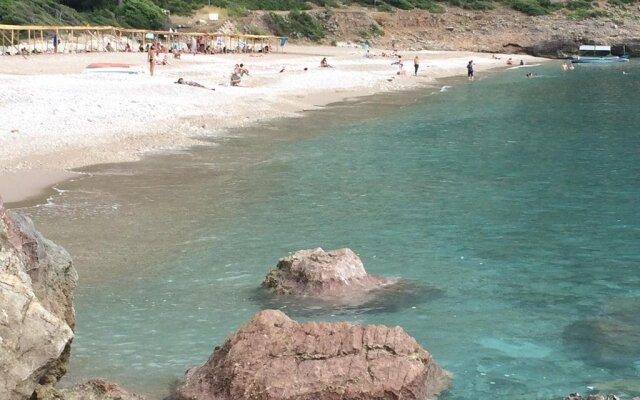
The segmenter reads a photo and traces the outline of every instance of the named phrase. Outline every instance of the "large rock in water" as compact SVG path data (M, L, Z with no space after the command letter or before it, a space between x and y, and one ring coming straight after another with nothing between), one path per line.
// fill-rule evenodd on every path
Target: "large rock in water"
M347 248L326 252L320 248L301 250L288 257L281 258L276 267L268 273L262 285L278 294L318 297L325 298L360 295L376 289L396 283L397 281L367 274L359 257L351 250Z
M343 322L333 323L308 322L300 325L279 311L267 310L259 313L226 340L222 347L218 347L203 366L190 369L176 390L176 398L182 400L299 400L431 399L449 386L449 375L433 361L431 355L399 327L392 328L380 325L359 326Z
M0 199L0 392L2 400L28 399L38 384L49 385L55 383L66 371L75 321L73 303L73 291L77 282L77 275L69 255L63 248L46 239L37 231L29 218L5 209Z

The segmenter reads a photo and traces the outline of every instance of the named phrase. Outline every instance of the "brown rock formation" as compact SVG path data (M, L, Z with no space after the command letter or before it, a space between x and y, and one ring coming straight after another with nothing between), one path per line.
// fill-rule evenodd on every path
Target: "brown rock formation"
M0 391L3 400L23 399L29 398L38 384L50 385L56 382L66 371L75 320L73 305L73 291L77 282L77 275L67 251L43 237L28 218L5 209L0 199L0 306Z
M260 312L216 349L204 365L188 370L175 395L178 400L294 400L306 400L423 399L430 399L448 387L449 375L435 363L429 353L399 327L390 328L382 325L359 326L343 322L333 323L308 322L300 325L279 311L267 310Z
M396 283L397 281L367 274L359 257L350 249L340 249L327 252L320 248L305 250L301 250L290 256L280 259L276 267L268 273L262 285L278 294L328 298L348 296L352 297L361 295L373 290Z

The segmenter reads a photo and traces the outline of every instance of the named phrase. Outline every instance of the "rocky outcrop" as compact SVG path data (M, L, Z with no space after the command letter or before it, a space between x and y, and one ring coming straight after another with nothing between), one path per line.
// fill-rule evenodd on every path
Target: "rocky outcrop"
M345 296L354 297L382 287L397 283L397 281L367 274L359 257L351 250L346 248L326 252L320 248L301 250L288 257L281 258L276 267L268 273L262 285L270 289L277 294L329 298Z
M580 44L605 44L614 46L613 50L617 55L623 51L620 45L626 45L625 51L632 56L640 56L640 25L636 20L636 6L625 7L600 5L606 7L588 18L569 17L571 10L559 10L548 15L528 16L505 5L495 4L495 9L476 11L463 9L442 3L437 4L443 7L442 13L433 13L426 10L396 10L392 12L382 12L360 7L336 8L318 8L309 12L322 23L326 33L325 41L349 41L353 43L369 42L374 48L385 49L397 48L402 51L437 50L461 50L496 53L516 53L553 58L563 58L576 53ZM268 31L270 26L256 25ZM254 26L255 16L247 25ZM423 59L426 63L430 57L426 54ZM265 13L258 11L252 13Z
M281 311L267 310L259 313L218 347L203 366L188 370L175 395L178 400L294 400L313 400L340 399L344 400L381 399L431 399L449 386L449 374L436 364L429 353L399 327L392 328L381 325L360 326L344 322L330 323L309 322L300 324L290 319Z
M3 400L24 399L30 397L38 384L47 385L55 383L66 371L75 321L73 305L73 291L77 282L77 275L68 253L61 247L46 239L37 231L29 218L5 209L0 199L0 392Z
M31 400L145 400L144 396L128 393L117 384L102 380L92 380L69 388L61 389L55 389L51 387L39 387L36 391L34 398Z

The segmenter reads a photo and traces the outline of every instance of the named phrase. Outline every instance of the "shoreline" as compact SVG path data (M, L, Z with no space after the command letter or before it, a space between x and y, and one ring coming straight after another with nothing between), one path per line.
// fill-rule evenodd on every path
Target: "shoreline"
M484 53L431 51L402 52L406 75L396 75L398 65L390 65L397 59L390 57L364 58L362 49L315 46L288 46L287 52L254 57L244 54L183 56L182 60L169 59L170 65L156 67L156 75L82 74L84 66L92 62L124 62L143 65L139 60L147 55L140 53L91 53L2 58L7 89L0 97L0 115L9 115L9 122L0 126L0 195L10 207L39 201L57 184L78 175L72 170L90 165L140 160L146 153L186 148L207 143L200 137L220 137L233 128L246 127L277 118L300 117L305 111L321 109L330 104L380 93L418 89L434 85L438 79L464 75L467 59L473 59L478 72L507 67L506 59L510 57L530 63L546 60L529 56L503 55L498 60ZM251 71L238 88L229 86L228 79L233 63L243 62ZM179 77L196 81L216 91L172 83ZM319 68L318 54L325 54L334 68ZM412 75L414 54L420 57L420 70L417 77ZM380 50L374 49L371 54L381 54Z

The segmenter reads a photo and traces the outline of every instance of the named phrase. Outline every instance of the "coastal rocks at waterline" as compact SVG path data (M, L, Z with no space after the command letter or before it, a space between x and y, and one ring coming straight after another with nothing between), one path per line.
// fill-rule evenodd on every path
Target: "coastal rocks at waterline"
M93 380L74 386L70 388L58 389L51 387L39 387L36 391L33 400L145 400L145 397L135 394L128 393L117 384L102 380Z
M301 250L279 260L277 266L268 273L262 285L277 294L315 297L319 298L356 297L377 289L397 283L399 281L367 274L359 257L351 250L347 248L339 249L327 252L320 248L315 249Z
M612 394L605 395L599 394L592 394L584 396L583 396L578 393L572 393L562 399L565 400L619 400L621 399L617 396ZM632 399L636 400L636 398Z
M37 231L29 218L5 209L0 199L0 305L0 391L3 400L29 399L38 385L53 385L66 372L75 322L73 303L73 292L77 282L77 275L69 255L63 248L46 239Z
M205 364L188 370L173 396L180 400L314 400L337 399L349 400L374 399L431 399L449 386L449 374L435 363L431 355L399 327L392 328L381 325L354 325L346 322L326 323L308 322L301 325L278 310L266 310L258 313L214 351Z

